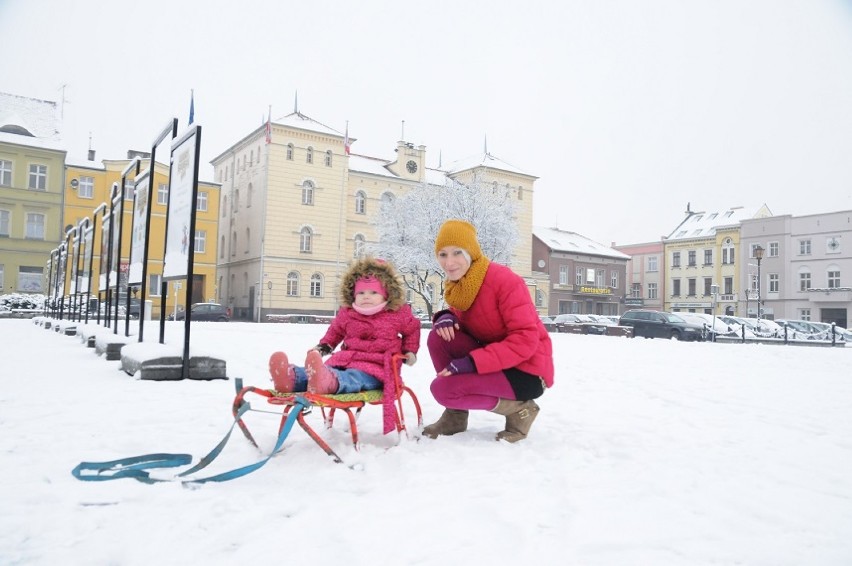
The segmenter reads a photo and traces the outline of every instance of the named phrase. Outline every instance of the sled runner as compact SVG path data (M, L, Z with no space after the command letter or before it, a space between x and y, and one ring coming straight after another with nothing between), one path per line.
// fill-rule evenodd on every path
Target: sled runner
M321 394L305 392L282 393L272 389L265 389L252 386L238 387L238 391L232 406L232 411L238 425L246 437L254 446L258 445L242 418L243 413L251 410L245 397L250 394L256 395L266 400L268 404L283 407L279 429L279 433L285 425L292 409L297 408L296 422L322 449L338 463L343 462L327 443L307 421L304 416L316 407L320 409L325 427L330 430L333 426L334 418L337 410L343 411L348 419L353 444L356 450L359 449L359 441L357 420L363 408L368 405L382 405L385 401L385 390L373 390L356 393L338 394ZM393 382L392 387L393 397L394 421L397 434L407 433L403 407L403 396L407 394L413 403L417 418L417 427L422 426L422 413L418 399L413 391L403 383L400 369L405 357L399 354L391 357L388 361L392 368Z

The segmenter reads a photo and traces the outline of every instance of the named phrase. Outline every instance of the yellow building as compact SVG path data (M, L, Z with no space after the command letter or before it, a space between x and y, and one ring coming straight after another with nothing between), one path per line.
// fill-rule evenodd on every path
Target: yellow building
M426 167L426 147L399 140L392 160L347 153L345 147L346 135L297 111L271 123L268 139L265 126L259 127L212 160L216 180L222 184L219 232L217 301L232 308L236 318L247 320L266 320L266 315L291 313L330 314L336 310L339 276L351 259L377 240L375 223L382 201L401 195L424 182L442 186L448 178L463 181L475 178L505 188L519 201L517 219L520 237L510 266L529 281L531 292L536 288L531 279L532 207L535 177L505 163L487 153L444 169ZM417 297L408 295L417 308Z
M64 183L64 164L66 152L61 148L56 102L47 101L0 93L0 294L17 292L41 294L46 291L46 266L50 258L50 253L62 240L62 190Z
M666 293L663 309L669 312L693 312L713 314L713 296L711 290L713 286L719 285L715 314L743 315L744 311L738 308L738 302L744 304L747 299L747 290L738 289L738 273L745 272L743 262L749 262L748 258L737 257L740 241L740 221L746 219L761 218L773 216L769 209L764 205L756 210L749 210L739 207L713 212L696 212L686 209L687 216L669 236L663 239L665 262Z
M71 162L67 164L65 192L65 217L68 227L78 226L85 217L94 223L94 210L106 203L108 212L114 183L120 188L122 174L138 155L143 172L150 162L150 154L128 151L128 159L95 161L91 152L89 161ZM194 275L192 302L210 301L215 297L218 215L220 184L199 181L196 220ZM156 319L160 315L162 262L164 251L169 169L167 165L157 162L151 187L151 225L149 234L146 296L142 297L131 288L132 296L152 301L152 316ZM128 173L129 186L125 189L120 272L122 294L127 287L127 267L129 262L133 199L134 170ZM97 294L98 288L102 215L98 214L94 250L92 294ZM166 311L171 314L176 303L184 308L186 282L181 282L182 290L175 294L175 282L170 282L167 291Z

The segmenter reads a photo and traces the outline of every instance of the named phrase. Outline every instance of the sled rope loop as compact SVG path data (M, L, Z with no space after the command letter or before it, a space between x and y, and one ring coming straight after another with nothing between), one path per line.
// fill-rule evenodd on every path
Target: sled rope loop
M226 435L215 447L194 466L172 477L166 479L151 477L149 470L180 467L188 464L193 460L190 454L154 453L104 462L81 462L72 471L72 475L82 481L105 481L126 478L131 478L147 484L178 481L186 485L229 481L246 475L259 469L281 450L284 443L299 415L309 407L310 403L301 396L295 400L295 410L290 411L280 430L274 447L269 455L255 463L204 478L183 479L205 468L217 458L227 443L234 429L241 421L242 415L251 409L249 403L245 402L236 410L235 419Z

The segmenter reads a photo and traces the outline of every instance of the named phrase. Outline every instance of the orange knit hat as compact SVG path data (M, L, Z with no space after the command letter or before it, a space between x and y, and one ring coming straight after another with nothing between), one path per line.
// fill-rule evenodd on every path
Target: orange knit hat
M470 256L471 261L475 261L482 257L482 252L478 242L476 228L471 224L463 220L453 219L444 222L438 232L435 242L435 253L447 246L454 246L466 250Z

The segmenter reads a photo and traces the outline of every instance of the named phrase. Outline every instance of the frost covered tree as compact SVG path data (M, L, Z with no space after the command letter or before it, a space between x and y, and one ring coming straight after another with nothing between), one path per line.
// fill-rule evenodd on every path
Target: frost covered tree
M518 231L514 220L516 205L507 188L477 179L467 185L450 179L445 185L420 184L404 195L384 202L377 223L378 243L370 247L372 252L393 262L403 279L405 286L424 300L429 315L443 307L443 288L444 276L434 255L434 242L439 228L444 221L453 218L465 220L475 225L483 253L493 261L505 264L510 263L513 251L518 241ZM433 296L439 302L433 305Z

